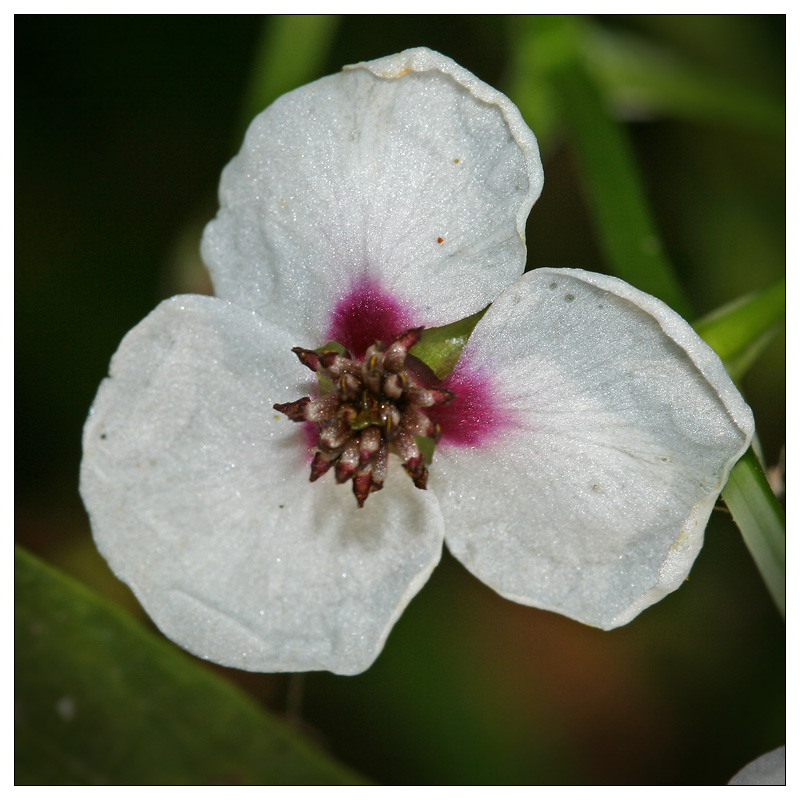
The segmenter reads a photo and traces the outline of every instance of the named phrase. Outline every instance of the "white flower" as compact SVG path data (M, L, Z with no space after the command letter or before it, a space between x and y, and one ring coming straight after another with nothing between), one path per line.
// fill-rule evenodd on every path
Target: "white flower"
M667 306L618 280L576 270L539 269L525 275L524 224L544 181L535 139L509 100L437 52L418 49L347 69L282 97L252 123L241 151L222 174L219 215L206 229L202 248L218 297L180 296L164 302L125 337L99 390L85 429L81 487L99 549L167 636L202 658L253 671L318 670L357 674L376 659L393 624L439 560L443 541L471 572L506 597L608 629L622 624L683 582L702 543L704 526L730 469L751 441L753 418L713 352ZM454 370L441 385L406 353L420 326L439 326L468 316L492 302ZM413 435L442 433L427 476ZM331 339L349 349L350 358L312 353ZM314 457L315 482L308 475L321 434L324 452Z
M740 785L761 786L786 785L786 747L782 746L759 757L745 766L729 781L729 785Z

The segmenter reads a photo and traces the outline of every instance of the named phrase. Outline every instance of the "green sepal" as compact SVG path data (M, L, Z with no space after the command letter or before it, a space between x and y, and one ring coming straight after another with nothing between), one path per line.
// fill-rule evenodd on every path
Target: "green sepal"
M414 438L424 458L426 464L430 465L432 461L436 444L433 438L425 436L415 436Z
M410 350L411 354L425 363L434 373L438 379L442 380L453 370L473 330L488 308L488 306L480 311L468 317L448 325L434 328L428 328L423 331L420 341Z

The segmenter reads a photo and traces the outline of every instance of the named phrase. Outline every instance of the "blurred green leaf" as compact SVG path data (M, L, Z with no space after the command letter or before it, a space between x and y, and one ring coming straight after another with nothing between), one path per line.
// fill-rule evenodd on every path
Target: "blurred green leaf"
M518 53L514 60L515 67L533 71L534 82L543 75L552 87L551 96L557 99L573 145L600 242L611 272L643 290L658 297L684 316L690 316L690 305L663 250L651 216L632 152L623 127L612 118L603 104L603 97L587 71L580 48L581 22L569 17L537 15L520 20L515 43ZM528 74L515 77L512 83L525 81Z
M732 515L781 614L785 616L785 516L751 447L734 467L722 495Z
M587 24L583 30L582 43L591 72L616 107L626 114L662 114L703 122L723 123L763 133L782 140L785 134L785 113L781 98L772 98L688 63L676 55L641 38L628 34L611 33L597 25Z
M261 40L256 52L249 85L244 95L241 130L245 130L254 116L264 109L279 96L316 78L323 67L339 21L338 15L305 14L301 15L274 15L265 19Z
M316 749L276 719L266 714L236 689L174 647L145 630L130 616L19 548L15 556L16 742L16 784L330 784L361 783L359 777Z
M508 39L513 44L508 55L509 61L508 74L504 90L518 107L525 121L534 132L543 158L549 153L563 126L560 108L556 99L553 95L553 89L545 76L545 70L540 67L536 57L541 54L530 44L530 31L523 27L519 18L511 16L508 22Z
M717 353L734 379L739 379L754 362L775 332L785 316L785 279L762 291L741 298L721 308L693 324L698 333Z
M751 448L734 467L722 496L733 516L772 596L782 614L785 615L785 516ZM719 355L734 378L740 377L755 360L785 315L785 279L762 291L740 299L718 310L695 324L696 330Z

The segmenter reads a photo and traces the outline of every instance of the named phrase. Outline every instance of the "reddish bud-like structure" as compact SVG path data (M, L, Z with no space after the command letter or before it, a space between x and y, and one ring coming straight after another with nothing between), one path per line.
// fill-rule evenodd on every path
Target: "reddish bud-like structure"
M337 483L350 481L359 507L363 506L369 494L382 488L385 478L390 448L399 455L407 472L417 488L426 489L428 470L414 436L429 436L438 441L439 426L427 416L425 409L450 403L455 396L453 390L422 384L419 369L410 374L406 369L407 352L420 340L423 328L414 328L401 333L386 347L379 340L367 347L362 359L353 358L348 350L343 355L333 350L318 352L298 347L292 349L303 364L334 386L330 392L313 400L306 397L294 402L273 405L275 409L297 422L313 422L319 427L318 448L312 459L310 481L316 481L333 466Z

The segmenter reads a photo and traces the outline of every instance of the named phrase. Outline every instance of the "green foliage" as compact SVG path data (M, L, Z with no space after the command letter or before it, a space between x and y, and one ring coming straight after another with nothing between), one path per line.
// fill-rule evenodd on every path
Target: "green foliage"
M590 69L604 93L621 113L638 117L657 114L704 123L723 124L731 127L751 130L781 140L785 132L785 111L780 98L767 96L748 87L741 82L724 78L636 35L610 32L597 25L588 24L582 27L582 39Z
M525 19L516 38L516 68L550 84L550 97L555 98L580 167L587 198L592 210L598 237L611 272L639 288L658 297L684 316L688 314L690 305L663 250L663 246L649 211L630 145L624 130L608 113L599 89L587 70L581 51L579 24L570 18L561 16L537 17Z
M696 322L694 326L698 333L717 353L734 379L741 378L754 362L777 330L785 316L785 279L762 291L739 299Z
M15 561L16 737L16 784L347 784L363 781L309 744L277 719L266 714L244 695L172 645L148 632L127 614L18 548Z
M275 15L262 22L263 28L255 55L250 81L243 98L241 128L243 132L255 116L281 95L310 81L318 76L326 58L338 24L338 16L306 14L302 15Z
M738 526L767 587L781 613L785 616L785 515L771 488L752 448L734 467L722 495ZM785 317L785 279L762 291L742 298L714 312L695 324L696 330L719 355L734 378L740 378L754 362L772 337Z
M771 489L754 453L752 447L732 470L728 483L722 492L722 496L734 517L755 562L781 614L785 616L785 514Z

